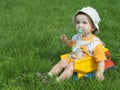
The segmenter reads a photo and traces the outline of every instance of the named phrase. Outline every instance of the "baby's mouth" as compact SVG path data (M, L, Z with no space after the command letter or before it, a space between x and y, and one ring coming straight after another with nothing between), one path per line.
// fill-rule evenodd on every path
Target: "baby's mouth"
M83 30L79 28L77 31L78 34L83 34Z

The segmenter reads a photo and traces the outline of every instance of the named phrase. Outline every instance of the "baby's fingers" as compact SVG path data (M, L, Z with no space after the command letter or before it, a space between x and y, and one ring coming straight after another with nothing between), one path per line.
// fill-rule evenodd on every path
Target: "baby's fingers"
M62 34L60 38L62 40L67 40L67 36L63 34Z
M104 80L104 76L103 73L97 72L96 75L98 81L103 81Z

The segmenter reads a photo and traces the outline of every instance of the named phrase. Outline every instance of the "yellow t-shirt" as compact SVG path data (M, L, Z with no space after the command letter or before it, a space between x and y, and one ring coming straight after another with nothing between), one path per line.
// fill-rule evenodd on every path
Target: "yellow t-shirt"
M82 48L83 52L87 55L85 56L93 56L95 58L96 62L97 62L101 61L106 60L106 56L105 56L103 43L101 41L97 36L93 35L88 38L82 38L78 40L78 35L77 34L72 37L72 42L76 42L76 45L81 48ZM73 45L73 43L71 43L71 48Z

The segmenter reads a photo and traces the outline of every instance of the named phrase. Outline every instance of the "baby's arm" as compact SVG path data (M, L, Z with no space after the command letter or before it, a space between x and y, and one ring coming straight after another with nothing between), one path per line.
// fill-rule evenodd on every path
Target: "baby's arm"
M102 61L98 62L98 70L96 74L97 79L100 81L100 80L104 80L104 74L103 76L104 71L105 61Z
M60 38L67 46L71 47L72 43L72 40L69 40L65 34L62 34Z
M94 49L93 54L94 52L94 57L96 61L97 63L98 61L98 70L96 74L97 79L100 80L104 80L104 74L103 76L105 63L106 58L103 46L102 44L98 44Z

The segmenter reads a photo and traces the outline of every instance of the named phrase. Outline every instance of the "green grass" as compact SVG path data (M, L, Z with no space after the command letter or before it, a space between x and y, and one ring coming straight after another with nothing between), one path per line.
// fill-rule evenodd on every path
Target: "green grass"
M120 27L119 23L120 23L119 15L120 11L119 7L120 3L120 0L64 0L0 0L0 90L120 90L119 82L120 83L120 54L120 33L119 31ZM112 69L105 73L105 79L103 82L99 82L94 79L81 79L78 81L69 80L59 84L54 81L50 81L50 83L46 84L41 82L36 78L34 74L39 71L45 73L49 71L55 63L59 61L60 55L66 53L70 52L70 49L65 46L60 40L59 38L62 33L68 34L69 39L75 33L75 29L72 23L72 17L77 10L87 6L91 6L97 9L100 15L102 20L100 24L100 32L98 35L105 43L108 48L110 49L111 53L111 58L115 61L117 69L114 70Z

